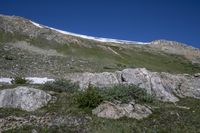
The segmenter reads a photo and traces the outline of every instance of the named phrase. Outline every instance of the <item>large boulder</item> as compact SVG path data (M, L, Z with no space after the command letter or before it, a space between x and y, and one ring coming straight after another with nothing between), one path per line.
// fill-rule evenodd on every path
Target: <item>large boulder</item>
M147 107L139 104L134 104L136 103L132 102L128 104L115 104L111 102L105 101L105 102L101 104L96 108L92 111L93 114L98 116L98 117L114 119L118 119L122 117L134 118L135 119L139 120L148 117L151 113L152 115L152 111Z
M148 93L154 96L158 99L163 101L167 101L174 102L178 101L178 98L174 96L174 94L170 92L172 91L167 90L166 86L164 86L162 81L163 81L159 73L155 72L151 72L147 70L144 68L139 68L135 69L123 69L125 70L121 71L121 75L122 83L131 84L133 84L141 88L144 88L147 92Z
M1 90L0 93L0 108L17 108L28 111L33 111L37 109L46 105L51 99L51 95L41 90L36 89L27 87L18 87L14 89L9 89Z

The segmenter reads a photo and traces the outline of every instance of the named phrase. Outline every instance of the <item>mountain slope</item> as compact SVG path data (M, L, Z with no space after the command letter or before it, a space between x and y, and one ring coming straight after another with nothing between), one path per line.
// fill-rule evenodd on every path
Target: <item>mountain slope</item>
M177 52L171 52L172 50L176 49L176 51L180 48L176 46L183 46L182 44L174 45L175 42L168 44L169 41L157 41L160 43L153 42L149 43L145 43L112 39L90 37L62 31L42 25L36 23L21 17L0 15L0 68L1 72L0 76L13 76L17 75L30 76L36 76L61 77L70 72L81 72L86 71L93 72L112 71L119 70L130 67L144 67L153 71L163 71L173 73L193 73L200 72L200 67L198 63L200 62L199 49L192 48L187 46L182 49L190 52L190 56L181 51L177 55ZM170 50L163 49L165 44L165 47L170 47Z

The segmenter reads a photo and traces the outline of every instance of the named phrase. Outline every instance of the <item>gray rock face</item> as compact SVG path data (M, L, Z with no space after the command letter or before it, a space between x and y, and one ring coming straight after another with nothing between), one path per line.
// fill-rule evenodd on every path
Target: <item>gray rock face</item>
M50 95L45 92L41 90L25 87L18 87L14 89L9 89L1 90L0 93L0 108L17 108L28 111L33 111L41 107L46 105L51 99L51 95Z
M126 69L112 73L107 72L101 73L81 73L71 74L66 77L66 79L73 81L71 82L76 82L79 84L80 88L84 89L88 87L89 84L93 85L97 87L108 87L119 84L125 84L129 85L133 84L141 88L144 88L147 92L148 93L154 96L158 99L162 101L171 102L175 102L179 100L177 96L182 97L187 97L200 98L200 75L199 77L198 74L193 75L195 76L183 74L175 75L167 73L150 72L144 68L137 68L135 69Z
M175 102L179 100L169 91L166 88L163 84L163 81L159 73L147 71L147 70L143 68L141 69L126 69L121 72L121 76L123 80L122 82L125 83L129 84L133 84L141 88L143 88L147 90L147 94L148 93L155 96L157 98L163 101L168 101Z
M65 77L67 80L71 80L73 82L78 82L80 87L80 88L84 89L82 88L86 88L90 85L89 84L99 87L107 87L111 86L115 84L119 84L118 78L117 77L115 73L104 72L102 73L91 73L85 72L87 73L81 73L71 74Z
M135 119L139 120L148 117L151 113L152 115L152 111L148 108L139 104L132 103L126 104L116 104L109 102L105 101L107 102L105 102L101 104L96 108L92 111L93 114L98 116L99 117L114 119L118 119L122 117L134 118Z

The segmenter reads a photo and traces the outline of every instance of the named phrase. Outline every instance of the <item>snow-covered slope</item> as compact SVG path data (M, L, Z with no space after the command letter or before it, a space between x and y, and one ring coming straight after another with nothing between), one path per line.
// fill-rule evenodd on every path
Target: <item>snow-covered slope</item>
M84 35L82 35L70 32L65 31L50 27L46 26L43 26L35 22L31 21L30 21L31 23L39 28L47 28L58 32L63 34L70 35L83 38L86 39L98 41L103 42L111 42L115 43L128 44L151 44L147 42L145 42L131 41L125 40L113 39L107 38L95 37Z

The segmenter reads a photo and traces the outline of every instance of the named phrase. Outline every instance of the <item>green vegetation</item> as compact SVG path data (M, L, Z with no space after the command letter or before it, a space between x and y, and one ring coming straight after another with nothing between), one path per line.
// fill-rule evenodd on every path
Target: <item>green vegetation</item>
M14 116L18 116L21 117L19 116L24 116L28 114L28 112L18 109L8 108L0 108L0 118L2 118L7 117L12 115Z
M145 90L133 85L119 85L112 87L108 88L104 88L100 89L100 87L98 90L103 98L105 99L103 100L112 101L117 100L123 102L123 103L127 103L133 100L134 100L138 103L151 103L156 99L152 98L154 97L150 95L145 91L147 90Z
M30 38L24 35L18 34L14 34L6 33L0 30L0 42L14 42L18 40L24 40L37 47L42 49L49 50L55 50L59 53L63 54L66 57L49 57L49 60L53 62L52 64L66 67L59 67L59 75L64 73L75 72L82 72L86 71L93 72L112 71L121 70L125 68L129 68L144 67L152 71L164 72L175 73L186 73L191 74L195 73L200 72L200 66L197 64L193 64L185 58L181 56L163 53L164 52L155 51L153 52L143 48L138 48L135 44L130 45L126 45L126 47L122 47L118 45L111 45L108 43L102 43L90 40L83 39L75 37L80 42L72 43L60 44L54 41L50 41L42 37ZM6 64L14 62L19 62L23 64L29 64L33 60L40 66L42 65L41 62L45 62L42 59L35 55L31 55L32 58L23 59L23 62L19 60L27 56L22 57L18 57L17 53L12 55L16 51L11 51L10 56L8 52L1 51L0 53L3 58L5 56ZM57 67L52 67L56 69L50 73L54 73L58 72ZM43 71L51 71L46 69ZM49 65L48 63L43 65ZM70 63L72 65L66 65Z
M76 99L77 102L79 107L82 108L92 108L92 109L98 106L103 100L103 98L97 90L98 89L93 88L95 87L89 86L89 88L88 89L84 91L79 93Z
M13 60L13 57L8 55L7 54L4 58L7 60Z
M0 27L0 43L4 43L11 42L20 41L28 39L28 37L24 35L20 35L22 34L16 32L15 34L11 33L5 33Z
M14 129L9 130L4 133L30 132L34 129L39 132L43 133L56 132L77 132L100 133L108 133L112 132L119 133L125 132L124 133L134 132L138 133L147 132L167 132L165 133L172 132L180 133L184 132L189 133L193 133L200 132L200 102L198 99L188 98L182 99L175 104L171 103L165 103L153 100L153 103L152 101L143 89L140 89L134 86L117 86L109 88L105 88L101 90L97 88L90 86L90 89L86 91L77 91L76 87L74 87L75 91L69 91L66 89L62 91L52 94L57 100L48 104L47 106L32 112L28 112L17 109L0 109L0 119L9 116L14 116L23 117L31 115L35 115L38 117L42 117L46 114L57 114L57 116L69 117L71 116L76 119L81 118L90 117L90 120L79 125L70 125L62 124L58 126L52 126L46 127L39 125L28 125ZM133 96L137 103L138 102L152 107L153 114L146 118L142 120L137 120L133 119L123 118L117 120L113 120L109 119L99 118L91 114L91 110L96 106L103 100L122 100L123 102L127 102L133 99ZM68 84L68 82L61 80L62 84ZM33 86L36 88L42 89L42 86ZM181 107L187 107L190 109L182 108ZM76 101L80 98L79 102ZM80 107L80 104L84 106ZM85 106L87 109L86 111ZM60 86L63 87L63 85Z
M110 46L103 46L106 47L110 47L118 53L119 55L114 54L112 51L105 50L98 46L100 44L97 44L99 43L89 46L93 48L90 48L76 44L66 44L58 48L57 51L64 54L69 56L78 58L91 61L92 62L98 62L99 66L100 67L94 68L92 68L98 71L113 71L126 68L144 67L150 70L155 71L161 72L162 71L173 73L193 73L200 72L200 66L193 64L182 56L166 54L164 53L155 53L149 52L140 48L119 49L118 47Z
M18 110L18 111L10 109L4 109L4 112L1 108L0 113L3 117L6 113L10 115L22 116L33 115L42 116L46 113L51 113L55 112L55 113L63 116L67 116L72 115L78 117L76 118L83 117L91 117L91 120L81 125L75 126L64 125L56 126L45 127L38 125L29 125L16 129L12 129L5 132L5 133L30 132L34 129L39 132L43 133L56 132L83 132L85 131L89 133L123 133L121 132L127 133L132 132L141 133L145 132L150 133L156 132L161 133L159 132L169 133L173 132L178 133L195 133L200 132L200 112L199 108L200 108L199 100L190 98L182 99L176 105L189 107L190 109L179 108L172 103L164 103L160 102L144 103L152 107L153 114L147 118L142 120L136 120L132 119L124 118L117 120L99 118L93 115L89 112L85 112L82 108L79 108L77 104L74 102L76 94L62 92L55 94L58 100L54 103L51 103L46 107L40 109L33 112L26 112Z
M44 90L50 91L61 92L72 92L70 93L77 91L79 87L78 86L77 84L73 83L69 82L71 81L67 81L65 80L61 79L59 80L47 82L43 85L42 85L41 89Z
M27 84L28 82L28 80L27 80L23 77L18 76L14 78L11 82L13 84Z
M137 67L144 67L150 70L155 71L163 71L173 73L195 73L200 71L200 66L196 64L197 65L193 64L189 61L183 57L177 55L173 55L161 53L151 53L142 49L136 48L124 49L120 50L120 49L116 47L112 48L120 55L117 55L110 51L105 50L98 46L99 45L98 43L90 46L88 46L93 48L90 48L76 44L66 44L58 48L57 47L57 51L71 57L79 58L84 60L88 60L92 62L98 62L99 66L100 67L96 66L98 68L92 68L96 71L104 71L106 70L113 71L125 68L132 67L130 68ZM107 47L112 47L110 46L104 46Z
M103 101L109 101L113 102L117 100L123 103L128 103L134 100L137 103L143 103L141 104L148 103L152 103L157 101L143 89L137 87L133 85L128 86L122 85L118 85L113 87L107 88L97 88L90 85L88 89L84 91L80 91L76 97L76 102L80 108L87 108L92 109L96 107Z

